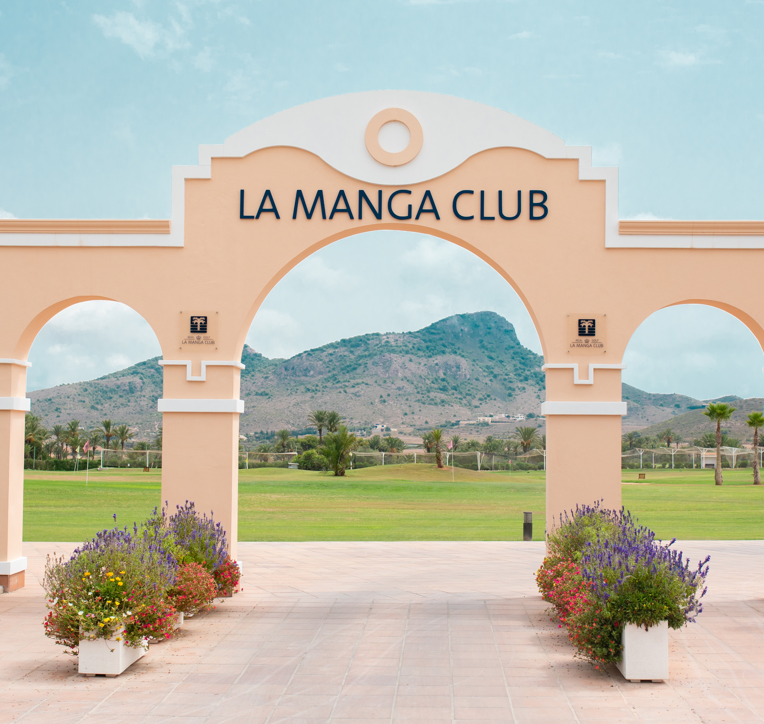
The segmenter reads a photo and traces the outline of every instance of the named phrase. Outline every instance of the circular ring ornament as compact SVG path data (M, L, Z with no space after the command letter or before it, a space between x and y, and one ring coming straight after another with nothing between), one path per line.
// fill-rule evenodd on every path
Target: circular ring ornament
M366 148L371 156L381 164L394 167L404 165L412 161L420 152L423 142L423 131L420 123L412 113L400 108L389 108L376 114L370 121L366 128L365 137ZM384 125L391 122L400 122L409 130L410 138L408 146L401 151L395 153L384 150L379 142L379 132Z

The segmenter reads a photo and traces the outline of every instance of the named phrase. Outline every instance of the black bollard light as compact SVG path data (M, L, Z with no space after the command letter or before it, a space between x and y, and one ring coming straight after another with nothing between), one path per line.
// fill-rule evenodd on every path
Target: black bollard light
M524 512L523 531L523 541L532 541L532 530L533 526L532 521L532 512Z

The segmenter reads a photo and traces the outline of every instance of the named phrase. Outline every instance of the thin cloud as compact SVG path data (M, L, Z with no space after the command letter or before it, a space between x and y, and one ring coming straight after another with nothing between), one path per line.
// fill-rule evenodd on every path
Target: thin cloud
M620 54L608 51L602 51L598 53L598 57L610 60L614 60L625 59L625 56Z
M336 71L341 72L349 72L350 68L339 61L338 63L336 63L334 67Z
M618 166L622 159L622 149L620 144L616 142L610 143L594 147L592 152L593 156L593 165L598 167L607 166Z
M4 90L9 84L12 78L15 74L15 69L6 58L4 54L0 53L0 90Z
M532 38L537 37L533 32L528 30L524 30L524 31L513 34L509 36L509 40L523 40Z
M13 219L17 218L15 215L1 208L0 209L0 219Z
M670 51L666 50L659 53L658 62L665 67L672 68L689 68L702 65L719 64L721 61L704 58L702 54L698 52L688 52Z
M663 220L672 220L672 217L658 216L650 212L642 212L630 216L626 216L624 220L654 221Z
M116 38L133 49L140 58L145 59L153 56L156 51L163 50L172 52L190 45L184 38L185 30L177 20L169 18L169 28L149 20L141 21L130 12L118 11L110 17L97 14L92 16L93 21L107 38ZM179 4L178 9L185 24L189 24L190 20L187 9Z
M212 70L214 63L212 56L211 48L205 47L196 57L194 60L194 66L203 72L208 73Z

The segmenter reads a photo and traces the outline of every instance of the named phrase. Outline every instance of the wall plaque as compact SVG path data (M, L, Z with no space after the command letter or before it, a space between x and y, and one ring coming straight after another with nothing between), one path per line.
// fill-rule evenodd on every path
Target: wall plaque
M181 311L180 316L180 335L179 346L183 351L188 352L215 349L217 345L218 331L218 313L201 310L192 312Z
M568 353L573 354L604 354L606 350L606 314L568 314Z

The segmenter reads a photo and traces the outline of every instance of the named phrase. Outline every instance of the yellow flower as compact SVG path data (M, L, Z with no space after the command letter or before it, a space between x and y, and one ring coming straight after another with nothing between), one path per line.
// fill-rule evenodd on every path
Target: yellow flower
M104 627L104 623L99 623L99 627Z
M118 581L122 580L121 579L119 576L114 580Z
M122 586L124 584L120 581L118 584L118 586Z
M92 575L90 573L90 572L84 572L86 573L83 575L88 576Z
M110 577L114 575L112 572L108 572L107 575L108 576Z
M121 571L119 572L123 575L125 575L126 572L125 571Z

